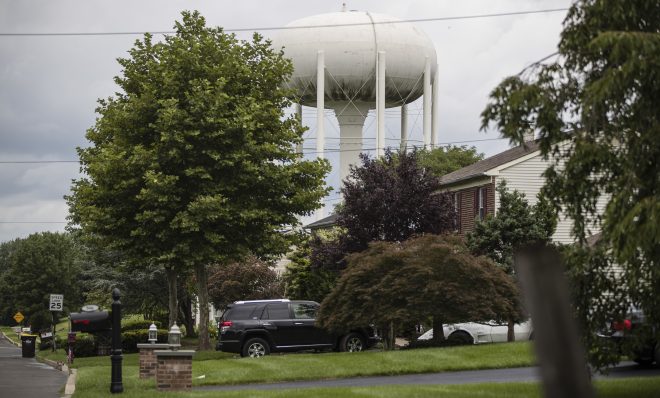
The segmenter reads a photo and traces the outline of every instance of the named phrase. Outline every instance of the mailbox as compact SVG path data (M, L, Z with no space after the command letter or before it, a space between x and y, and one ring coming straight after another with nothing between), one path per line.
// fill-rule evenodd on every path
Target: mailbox
M111 319L109 311L87 311L83 312L70 314L71 326L71 332L84 332L88 333L103 332L111 330Z

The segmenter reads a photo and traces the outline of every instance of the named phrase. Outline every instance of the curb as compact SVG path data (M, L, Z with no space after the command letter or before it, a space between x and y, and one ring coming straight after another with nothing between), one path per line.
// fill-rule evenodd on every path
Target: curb
M11 343L17 346L17 347L21 347L20 343L19 343L15 341L3 332L1 332L0 333L2 333L2 336Z
M64 393L63 398L69 398L75 393L76 385L77 373L77 369L71 369L71 370L64 389Z

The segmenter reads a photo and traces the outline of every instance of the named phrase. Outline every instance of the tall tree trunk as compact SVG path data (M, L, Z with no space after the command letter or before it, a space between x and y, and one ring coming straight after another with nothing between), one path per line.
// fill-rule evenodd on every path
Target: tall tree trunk
M208 283L208 278L206 265L196 265L195 271L200 313L199 320L199 350L210 350L211 346L208 328L209 320L209 306Z
M181 289L182 291L181 299L179 300L180 304L180 310L182 321L186 328L186 337L193 337L197 334L195 334L192 302L192 298L189 292L188 293L185 289Z
M508 321L507 337L507 341L510 342L516 341L515 340L515 330L514 332L515 321L511 317Z
M443 343L445 339L443 326L442 319L439 315L435 315L434 314L432 323L433 331L433 337L432 341L437 344Z
M384 351L394 350L395 346L394 326L393 322L389 322L387 325L380 329L383 345Z
M178 316L178 304L177 287L178 289L177 273L174 267L166 267L166 274L167 278L169 299L168 303L169 317L168 325L168 329L172 327L173 324L177 322Z

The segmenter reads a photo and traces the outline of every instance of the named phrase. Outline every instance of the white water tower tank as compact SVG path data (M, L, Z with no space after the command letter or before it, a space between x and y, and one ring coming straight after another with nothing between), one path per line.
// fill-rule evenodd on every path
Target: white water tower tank
M431 93L437 99L437 65L435 48L429 37L415 25L386 15L357 11L344 11L307 17L292 22L273 39L274 49L282 48L286 57L292 60L295 70L288 84L295 89L297 97L295 101L301 105L317 107L317 151L323 157L324 135L323 128L324 108L333 109L340 125L340 175L343 180L347 176L349 165L357 163L359 154L362 149L362 129L369 109L376 109L378 130L376 143L377 153L381 155L384 148L384 108L403 106L424 95L424 133L426 146L434 144L434 131L431 113L437 114L431 100ZM405 110L402 114L402 145L405 146L406 130Z

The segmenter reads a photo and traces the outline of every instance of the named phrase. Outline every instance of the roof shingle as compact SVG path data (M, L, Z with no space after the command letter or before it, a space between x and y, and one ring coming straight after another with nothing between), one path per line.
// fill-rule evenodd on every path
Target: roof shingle
M484 175L487 171L522 157L538 150L539 144L535 141L529 141L522 145L512 148L500 153L445 175L440 178L441 185L448 185Z

